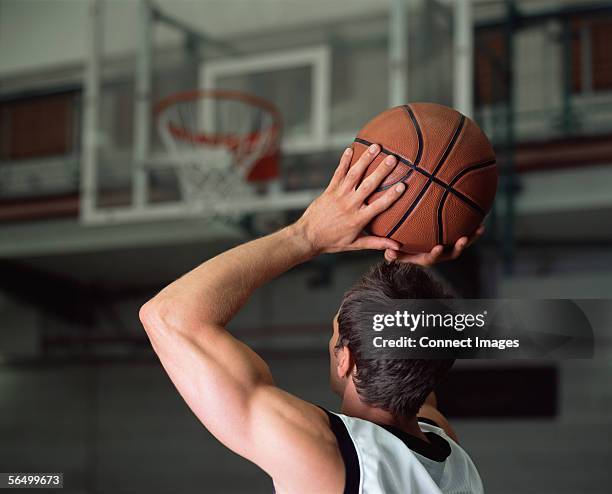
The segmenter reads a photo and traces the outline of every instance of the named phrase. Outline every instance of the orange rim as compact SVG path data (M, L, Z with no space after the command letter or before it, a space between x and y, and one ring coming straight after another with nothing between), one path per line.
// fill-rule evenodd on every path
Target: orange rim
M273 139L279 139L282 120L280 112L276 106L269 101L254 95L238 91L224 90L192 90L173 94L159 101L153 108L153 113L156 118L168 108L175 104L207 98L214 99L227 99L240 101L261 108L273 116L273 123L269 131L273 132ZM228 134L210 134L199 132L194 132L190 129L169 122L168 129L174 138L201 144L224 144L231 149L236 149L242 139L252 142L259 138L260 132L255 132L248 134L242 138Z

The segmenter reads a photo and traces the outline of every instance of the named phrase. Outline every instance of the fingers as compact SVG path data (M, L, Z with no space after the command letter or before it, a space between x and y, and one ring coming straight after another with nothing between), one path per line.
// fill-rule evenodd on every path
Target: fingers
M329 184L330 188L336 187L342 182L346 175L349 169L351 160L353 155L353 149L349 147L345 149L340 159L339 164L335 171Z
M471 245L484 234L485 230L485 225L481 224L472 235L473 236L470 236L466 247L468 247Z
M394 251L400 248L400 246L398 242L388 238L383 237L371 236L364 236L356 239L350 246L354 250L366 249L379 250L385 250L385 249Z
M387 261L407 262L424 266L431 266L437 263L444 261L457 259L464 251L468 247L475 241L482 236L485 230L484 225L480 225L474 233L470 237L464 236L460 237L455 243L451 252L445 252L443 244L434 246L430 252L417 254L405 253L394 250L386 250L384 256Z
M363 215L365 221L369 221L377 215L389 208L403 193L406 187L404 183L400 182L389 189L380 197L361 210L361 214Z
M463 252L467 246L469 240L467 236L463 236L458 239L455 243L451 252L448 256L449 259L455 259L459 257Z
M467 237L461 237L455 244L451 252L445 252L444 246L440 244L434 246L430 252L423 254L419 264L426 266L431 266L442 261L453 260L459 257L467 245Z
M363 180L357 189L355 196L355 199L361 202L365 201L367 197L377 190L380 185L384 180L394 169L397 163L397 159L394 156L390 155L384 159L368 177Z
M385 259L390 262L393 261L416 264L423 266L430 266L442 260L444 248L440 245L435 245L429 253L418 253L414 254L412 253L396 252L387 250L385 253Z
M413 262L419 264L423 266L431 266L440 261L443 260L444 254L444 246L440 245L435 245L429 253L418 254Z
M445 256L445 259L450 259L450 260L458 258L462 254L464 250L475 242L479 238L484 234L485 229L484 225L480 225L470 237L464 236L460 237L455 243L451 252Z
M446 256L447 259L457 259L463 252L466 248L473 244L476 240L482 236L485 230L484 225L480 225L476 230L470 237L464 236L460 237L456 242L451 253Z
M442 260L444 253L444 245L435 245L430 252L423 255L424 265L430 266Z
M376 144L372 144L360 157L356 162L349 170L344 179L342 186L343 192L348 192L354 190L367 168L380 151L380 147Z
M385 259L389 262L391 262L398 259L399 255L400 255L398 251L390 249L386 249L384 255Z

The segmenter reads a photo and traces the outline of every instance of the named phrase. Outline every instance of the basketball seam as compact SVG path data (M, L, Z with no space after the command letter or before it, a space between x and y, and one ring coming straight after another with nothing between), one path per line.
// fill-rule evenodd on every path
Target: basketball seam
M430 186L432 184L436 174L441 168L456 143L464 125L466 117L462 115L450 140L447 144L445 150L439 160L428 180L423 186L417 196L401 218L391 229L385 237L389 238L399 229L418 205ZM415 118L414 123L418 124Z
M430 175L427 171L417 166L411 161L403 156L386 148L381 146L381 154L391 155L395 156L398 160L408 166L413 170L418 172L426 176ZM362 144L366 146L370 146L375 143L369 141L362 138L356 137L353 141Z
M407 113L415 128L415 131L417 135L417 152L414 163L414 166L418 166L420 162L422 154L423 146L423 139L421 130L416 121L414 115L408 105L403 105L402 107ZM411 169L397 180L387 185L383 185L378 188L374 193L382 192L390 188L399 183L404 182L409 178L414 171L412 167ZM357 138L355 141L360 142ZM383 149L381 146L381 152ZM383 154L389 154L388 152Z
M403 108L407 113L414 126L417 136L418 145L417 154L414 163L417 167L420 162L424 145L423 144L423 138L421 129L412 110L409 105L403 105Z
M403 182L409 178L414 171L415 170L411 168L406 174L401 177L396 181L390 184L381 186L377 189L374 193L382 192L401 182Z
M462 193L451 187L447 185L440 186L446 190L447 190L473 209L480 214L484 216L485 212L478 204Z
M432 176L429 172L415 165L409 160L396 152L393 152L381 146L381 153L394 156L401 162L409 166L412 170L432 179L432 181L441 187L448 190L458 198L477 211L483 214L483 210L475 203L458 191L451 187L445 182L437 177ZM368 146L375 144L362 138L355 138L354 141L355 142Z
M379 192L386 190L394 185L403 181L410 177L410 176L414 171L423 172L416 167L411 161L404 157L395 153L393 153L389 150L381 146L381 154L389 155L393 155L402 163L408 166L410 169L407 173L391 184L384 186L379 187L374 193ZM373 143L360 138L355 138L354 141L369 147Z
M449 193L453 186L458 180L471 172L491 166L497 163L495 159L490 159L469 166L464 169L455 175L449 184L449 186L445 191L438 205L437 213L438 235L438 244L443 244L443 238L444 234L442 217L443 209ZM484 217L484 211L479 207L481 215Z

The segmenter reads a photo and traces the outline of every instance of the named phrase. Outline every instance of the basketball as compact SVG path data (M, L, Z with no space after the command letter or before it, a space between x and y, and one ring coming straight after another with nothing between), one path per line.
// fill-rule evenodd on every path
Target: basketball
M494 151L488 139L474 121L451 108L434 103L414 103L389 109L371 120L360 130L353 144L352 166L371 144L381 145L381 152L369 166L363 178L371 174L387 155L394 155L398 161L397 166L375 193L368 198L368 203L376 199L387 189L400 182L404 182L406 186L404 193L391 207L376 217L368 227L368 233L393 239L399 242L405 252L428 252L437 244L452 246L460 237L470 235L481 223L491 207L496 193L498 174Z

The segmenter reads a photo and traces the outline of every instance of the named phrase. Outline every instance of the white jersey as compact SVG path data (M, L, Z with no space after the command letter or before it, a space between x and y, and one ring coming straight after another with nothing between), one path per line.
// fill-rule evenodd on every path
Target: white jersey
M326 410L344 460L346 473L345 494L482 494L483 490L481 479L472 461L466 452L445 433L442 429L426 419L419 419L419 425L428 438L428 442L390 426L382 425L361 419L331 412Z

